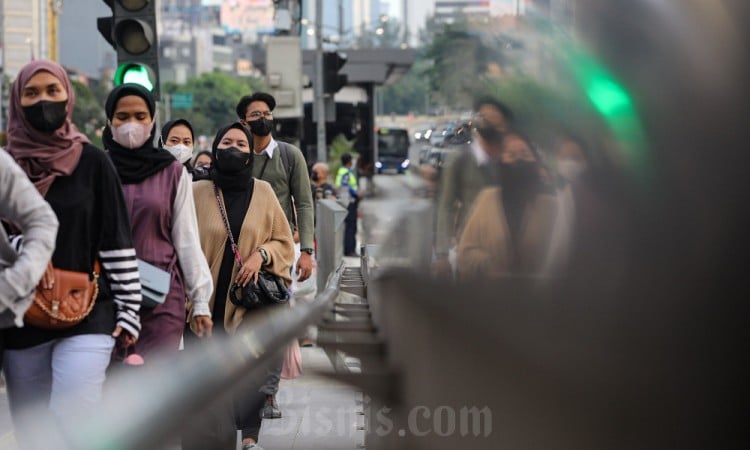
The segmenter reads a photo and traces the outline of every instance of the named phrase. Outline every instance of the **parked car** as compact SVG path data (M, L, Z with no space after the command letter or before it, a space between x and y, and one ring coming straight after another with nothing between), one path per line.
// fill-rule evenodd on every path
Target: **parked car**
M434 130L434 125L428 125L422 127L415 131L413 135L415 143L425 142L429 143L432 134Z
M455 135L457 126L456 122L449 122L440 125L435 129L431 135L430 139L430 143L434 146L440 146L444 144L446 138Z

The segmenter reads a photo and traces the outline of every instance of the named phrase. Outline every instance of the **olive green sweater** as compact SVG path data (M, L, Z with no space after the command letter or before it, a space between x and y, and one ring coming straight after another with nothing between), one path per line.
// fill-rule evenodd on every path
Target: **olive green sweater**
M252 176L270 183L288 220L292 233L299 227L301 248L313 248L314 230L314 217L311 187L305 158L301 151L293 145L279 142L273 153L273 157L269 160L265 152L259 155L255 153ZM281 154L281 145L286 145L291 149L292 160L291 180L288 182ZM294 212L295 207L297 216L296 225Z

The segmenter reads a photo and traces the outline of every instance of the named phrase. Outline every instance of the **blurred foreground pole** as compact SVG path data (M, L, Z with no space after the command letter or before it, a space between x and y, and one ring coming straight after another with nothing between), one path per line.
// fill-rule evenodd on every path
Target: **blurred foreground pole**
M316 18L315 19L315 40L316 44L315 51L315 79L313 82L314 95L315 99L314 104L316 121L317 139L317 162L327 162L326 127L325 100L324 96L323 41L323 29L322 25L323 17L323 0L316 0L315 5Z

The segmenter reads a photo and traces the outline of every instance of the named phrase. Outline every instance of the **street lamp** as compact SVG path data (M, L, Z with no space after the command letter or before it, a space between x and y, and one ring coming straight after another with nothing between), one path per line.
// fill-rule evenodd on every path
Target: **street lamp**
M376 29L375 34L378 36L382 36L384 33L385 32L383 28L381 27L380 27Z

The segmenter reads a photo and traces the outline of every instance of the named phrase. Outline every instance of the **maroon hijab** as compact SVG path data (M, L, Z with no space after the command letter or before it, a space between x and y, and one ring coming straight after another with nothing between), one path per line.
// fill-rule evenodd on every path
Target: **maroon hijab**
M34 184L44 197L56 177L70 175L78 165L84 143L89 143L88 138L77 130L71 119L75 101L74 90L64 69L54 61L36 60L29 63L22 68L11 88L11 95L9 101L8 134L8 144L6 150L12 155ZM26 119L21 103L24 88L31 78L41 71L49 72L61 82L68 94L66 122L53 133L46 133L36 130Z

